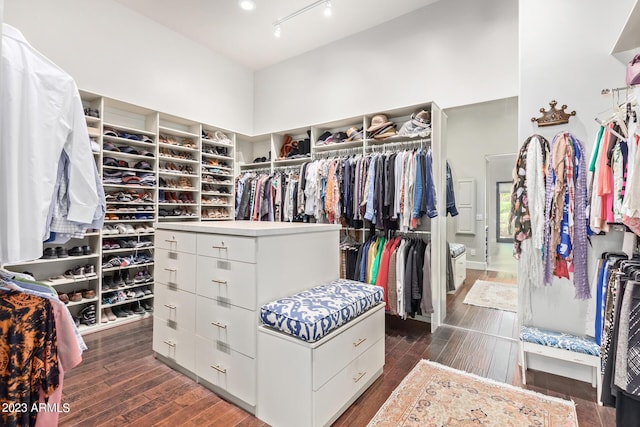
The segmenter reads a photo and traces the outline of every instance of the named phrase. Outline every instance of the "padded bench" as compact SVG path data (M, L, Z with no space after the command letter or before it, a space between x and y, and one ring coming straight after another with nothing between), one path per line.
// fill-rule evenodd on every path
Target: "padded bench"
M589 366L593 368L592 379L592 386L597 387L597 401L601 405L602 376L600 374L601 359L600 358L600 347L593 338L579 336L527 326L522 326L520 334L520 353L522 376L522 382L526 385L526 354L530 353Z
M382 374L384 363L384 339L385 329L383 288L344 279L334 281L264 305L259 311L263 324L258 327L258 388L256 416L268 424L281 427L322 426L331 424Z

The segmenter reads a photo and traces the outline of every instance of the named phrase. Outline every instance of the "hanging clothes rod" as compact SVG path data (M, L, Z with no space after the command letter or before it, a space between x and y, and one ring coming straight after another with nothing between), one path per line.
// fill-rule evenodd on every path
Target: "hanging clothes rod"
M380 148L382 152L383 151L389 148L396 147L409 148L418 145L422 146L426 143L430 143L432 139L428 138L423 139L413 140L408 141L392 142L387 142L379 144L367 145L366 148L375 151Z
M240 172L244 173L261 172L271 172L271 168L269 167L259 167L261 168L257 168L245 169Z
M338 152L340 156L348 156L356 154L362 154L362 148L337 148L337 149L318 152L313 153L313 158L315 159L332 157Z
M631 87L629 86L624 86L626 87L610 88L602 89L601 92L602 95L607 95L614 92L618 92L631 89Z

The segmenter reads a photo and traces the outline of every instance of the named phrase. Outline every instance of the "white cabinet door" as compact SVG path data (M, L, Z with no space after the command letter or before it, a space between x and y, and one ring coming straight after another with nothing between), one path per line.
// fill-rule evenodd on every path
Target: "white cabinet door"
M250 357L256 357L256 337L258 322L256 312L207 298L202 296L198 296L196 306L197 319L196 326L196 334L202 337L224 346L228 346L232 349Z
M196 295L177 288L169 287L158 282L155 287L155 294L154 315L164 320L170 325L191 332L195 332L196 316Z
M228 349L219 350L215 343L200 337L196 337L196 375L213 384L223 389L252 406L256 405L256 364L255 360L244 355Z
M195 372L195 335L191 332L186 331L179 329L173 329L166 324L166 321L158 317L154 317L153 328L153 350L157 353L173 361L191 372Z
M254 311L256 304L256 269L254 264L249 264L241 262L221 260L214 258L199 255L197 261L198 268L197 275L197 294L201 295L227 303L249 309Z
M157 281L166 285L172 287L195 293L196 287L196 255L179 252L173 252L159 247L155 252L155 256L157 267L155 270L156 280Z

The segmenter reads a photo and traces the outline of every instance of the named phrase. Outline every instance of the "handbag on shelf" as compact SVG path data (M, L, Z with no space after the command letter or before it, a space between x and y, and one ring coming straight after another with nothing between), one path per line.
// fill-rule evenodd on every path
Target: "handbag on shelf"
M629 63L627 67L626 76L626 83L628 86L640 84L640 54L637 54Z

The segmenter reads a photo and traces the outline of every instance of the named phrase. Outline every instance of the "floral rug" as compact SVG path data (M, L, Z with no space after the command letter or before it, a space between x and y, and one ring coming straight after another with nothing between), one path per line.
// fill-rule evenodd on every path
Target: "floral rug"
M431 361L421 360L394 391L367 426L374 427L395 426L494 426L499 427L544 426L563 427L578 426L574 403L484 378L448 367Z
M477 280L472 287L464 299L464 303L477 306L502 310L506 311L517 312L518 300L518 286L515 284L508 284L481 280Z

